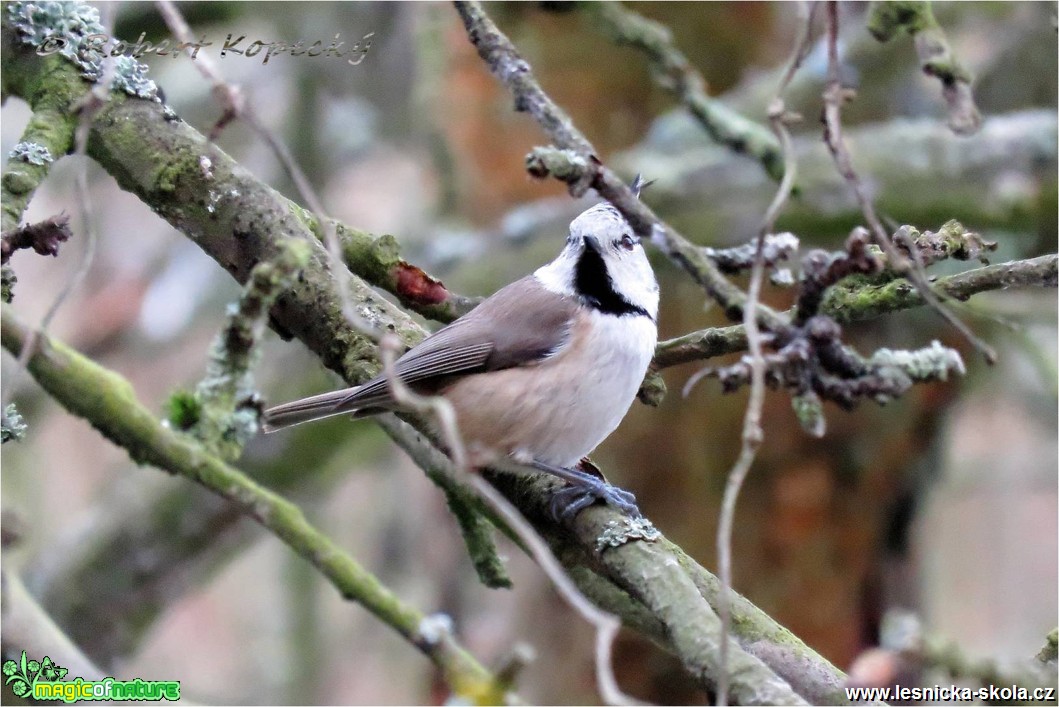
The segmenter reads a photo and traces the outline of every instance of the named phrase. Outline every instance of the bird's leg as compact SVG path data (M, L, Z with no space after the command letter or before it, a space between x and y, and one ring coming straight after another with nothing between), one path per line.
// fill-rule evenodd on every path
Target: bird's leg
M600 499L632 517L642 516L638 508L633 494L585 472L569 468L557 466L534 460L531 464L533 468L555 476L568 482L569 486L556 492L551 499L550 510L555 520L564 520L572 517L585 508Z

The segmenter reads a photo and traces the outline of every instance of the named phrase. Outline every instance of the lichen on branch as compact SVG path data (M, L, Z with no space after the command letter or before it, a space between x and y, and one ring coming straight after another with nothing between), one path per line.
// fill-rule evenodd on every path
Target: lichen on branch
M841 324L875 318L883 315L921 306L925 304L911 284L903 278L889 280L883 284L866 283L855 278L848 278L828 289L820 305L820 311L827 314ZM966 301L974 294L1011 288L1053 288L1057 286L1057 267L1059 255L1051 254L1030 259L992 265L938 278L931 284L937 293ZM744 351L747 345L745 331L741 324L722 327L713 327L688 333L659 343L656 349L653 366L659 369Z
M0 421L0 443L6 443L9 441L18 441L24 438L28 428L24 420L17 410L16 405L13 402L3 409Z
M101 23L98 9L77 0L18 0L7 5L8 19L17 32L21 42L45 54L58 54L79 68L83 78L95 83L105 77L104 62L107 56L104 45L94 43L99 37L106 37L106 29ZM135 97L160 102L157 86L147 77L148 67L130 56L123 55L115 58L110 86Z
M177 393L170 401L170 423L195 437L214 453L228 461L237 459L246 443L258 432L261 409L261 397L253 385L252 370L259 356L258 344L266 326L269 310L279 295L288 288L309 261L311 249L304 241L288 240L281 243L277 257L254 265L238 303L230 306L226 326L211 345L206 374L193 393Z

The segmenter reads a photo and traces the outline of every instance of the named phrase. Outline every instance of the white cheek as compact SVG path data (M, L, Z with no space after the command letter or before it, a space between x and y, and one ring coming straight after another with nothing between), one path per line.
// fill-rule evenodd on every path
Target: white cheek
M659 295L657 282L644 252L631 252L627 257L620 260L615 266L615 276L611 279L620 289L621 294L632 303L642 307L648 311L652 318L657 318Z

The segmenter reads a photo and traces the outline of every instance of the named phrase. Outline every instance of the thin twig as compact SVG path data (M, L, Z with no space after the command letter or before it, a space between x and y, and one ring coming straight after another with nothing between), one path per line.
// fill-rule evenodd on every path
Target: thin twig
M632 705L645 704L625 694L618 685L613 667L613 644L621 625L618 617L597 607L578 589L546 543L522 514L512 503L481 476L472 475L468 481L478 492L486 503L503 518L523 542L531 555L569 605L596 628L595 657L596 677L602 699L609 705Z
M837 0L828 0L827 31L828 79L824 94L824 139L839 172L848 184L860 206L875 241L883 250L891 267L907 277L919 292L925 302L935 310L981 352L989 364L996 363L996 352L991 346L979 338L939 300L920 270L897 250L877 215L874 206L853 166L851 156L842 134L841 113L843 104L854 96L854 91L842 87L838 49L839 22Z
M728 475L721 508L716 542L722 592L719 610L722 632L720 656L721 672L718 678L717 705L728 705L728 657L731 610L729 593L732 587L732 561L731 542L738 496L764 437L761 421L765 389L765 364L756 310L764 277L764 247L766 236L773 231L776 218L789 198L797 175L797 163L787 123L799 118L787 112L781 95L806 55L815 15L815 3L808 5L802 3L799 8L803 17L802 28L794 47L788 67L769 106L769 119L783 149L783 176L776 194L766 212L756 240L755 254L743 319L748 344L751 373L751 390L744 420L740 455Z
M757 240L758 244L744 311L744 326L746 330L752 376L752 383L750 397L745 414L740 455L728 475L722 502L717 539L719 574L722 585L722 599L720 609L721 629L720 660L721 668L717 680L717 704L723 706L728 704L728 654L731 614L728 594L732 586L731 569L731 539L736 502L740 491L762 441L761 415L764 397L764 375L765 371L760 332L756 316L756 312L764 271L764 262L762 255L764 236L762 231Z
M737 153L741 153L756 159L773 179L782 179L782 148L762 124L750 120L707 93L707 81L676 45L670 30L662 24L643 16L614 0L583 4L591 27L606 34L616 43L635 47L648 57L654 82L680 100L713 140Z
M209 134L209 142L214 142L230 121L243 115L246 107L246 98L240 88L225 81L210 56L204 52L196 52L192 62L202 75L211 82L214 94L220 102L224 112ZM184 43L193 44L194 40L190 27L180 12L171 0L157 0L156 4L163 19L172 32Z

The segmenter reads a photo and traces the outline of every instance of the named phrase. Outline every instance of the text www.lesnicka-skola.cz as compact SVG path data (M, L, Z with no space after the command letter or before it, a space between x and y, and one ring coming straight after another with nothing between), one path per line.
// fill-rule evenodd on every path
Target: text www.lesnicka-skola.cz
M257 40L244 44L247 35L228 34L218 54L223 58L230 54L252 58L264 53L262 63L267 64L270 59L280 55L301 56L349 57L346 61L351 65L359 65L365 58L371 46L375 32L370 32L360 40L347 46L338 32L325 48L323 39L310 43L303 39L293 43ZM136 43L111 38L104 34L91 34L86 36L77 49L83 60L92 61L107 56L115 57L123 55L138 58L151 53L161 56L178 56L186 52L193 60L200 50L215 45L203 35L198 42L172 42L166 39L155 44L145 40L146 33L142 33ZM43 56L62 51L70 41L61 35L46 38L37 48L36 53Z
M1031 688L1016 686L998 686L964 687L952 685L947 686L935 685L930 687L908 687L898 686L882 688L876 687L849 687L845 688L847 699L854 702L863 701L921 701L929 703L942 702L963 702L984 701L988 703L1005 702L1031 702L1056 703L1057 689L1051 687Z

